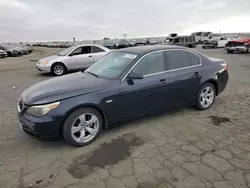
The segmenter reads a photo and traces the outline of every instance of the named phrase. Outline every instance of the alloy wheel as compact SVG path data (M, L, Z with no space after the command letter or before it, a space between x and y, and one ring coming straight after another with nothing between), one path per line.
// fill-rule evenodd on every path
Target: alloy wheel
M99 120L96 115L95 115L91 113L85 113L81 115L73 122L71 129L71 133L74 140L79 143L85 143L90 141L95 138L98 133L99 128L100 124Z
M54 68L54 73L57 75L62 75L64 72L64 67L63 67L60 65L56 65Z
M202 107L207 108L211 106L214 100L215 95L214 90L212 87L208 86L206 87L202 90L202 91L200 95L200 103Z

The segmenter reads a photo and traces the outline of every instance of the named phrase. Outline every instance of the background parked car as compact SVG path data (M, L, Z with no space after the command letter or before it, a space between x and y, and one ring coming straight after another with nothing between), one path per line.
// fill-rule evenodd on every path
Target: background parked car
M226 44L225 49L228 52L226 53L242 52L249 53L250 45L250 38L241 38L243 39L233 40L230 41Z
M7 57L7 53L3 50L0 49L0 58L4 58Z
M148 45L152 45L159 44L159 39L157 38L149 38L151 39L147 39L147 43Z
M34 50L31 48L32 47L24 44L18 44L18 45L28 51L28 53L30 53Z
M44 58L38 61L37 65L37 69L41 72L48 72L53 73L53 74L58 76L62 75L68 71L69 70L74 70L85 69L96 62L98 60L105 55L111 51L107 48L99 45L89 44L91 45L82 45L72 46L55 55Z
M123 48L132 47L132 44L126 40L124 39L123 39L119 41L117 45L118 50L119 49Z
M117 47L115 43L111 40L104 40L103 42L103 46L109 49L116 49Z
M145 39L136 39L135 42L135 46L142 46L147 45L147 40Z
M29 52L28 49L23 46L19 44L11 44L11 46L12 46L18 50L22 52L22 55L26 55L30 53Z
M195 38L194 36L178 36L176 37L175 37L171 39L166 39L165 44L171 45L175 45L187 47L192 48L196 47L196 43Z
M1 44L0 47L0 49L5 51L9 57L14 57L22 55L22 53L20 49L17 49L17 48L7 44Z
M209 40L203 43L202 47L205 48L218 48L225 47L229 40L228 38L224 37L215 37L213 38L212 38Z

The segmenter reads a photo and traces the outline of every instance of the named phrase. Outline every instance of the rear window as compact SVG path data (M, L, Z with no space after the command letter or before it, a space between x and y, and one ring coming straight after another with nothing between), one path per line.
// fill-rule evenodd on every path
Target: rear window
M166 52L168 65L168 70L172 70L189 67L191 66L198 65L201 63L201 60L199 56L194 53L182 50L171 50L173 51L168 51Z
M189 52L189 55L191 63L192 66L197 65L199 65L201 62L201 60L199 56L193 53Z
M189 52L180 50L171 50L173 51L168 51L166 52L168 63L168 70L173 70L187 67L192 65L191 60L190 62Z
M91 46L91 53L95 53L104 52L104 50L96 46Z

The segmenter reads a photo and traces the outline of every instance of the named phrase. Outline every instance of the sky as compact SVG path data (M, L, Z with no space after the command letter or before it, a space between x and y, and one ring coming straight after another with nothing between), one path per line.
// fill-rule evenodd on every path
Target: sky
M84 40L101 39L105 37L114 38L122 38L124 33L131 37L166 36L170 33L189 34L198 31L227 32L250 32L250 0L0 0L0 42L41 41L70 40L74 37L78 40Z

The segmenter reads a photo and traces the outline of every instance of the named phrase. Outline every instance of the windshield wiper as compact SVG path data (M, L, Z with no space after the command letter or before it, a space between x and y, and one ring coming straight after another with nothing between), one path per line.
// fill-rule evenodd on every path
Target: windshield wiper
M87 71L85 72L89 74L90 74L98 78L99 76L94 73Z

